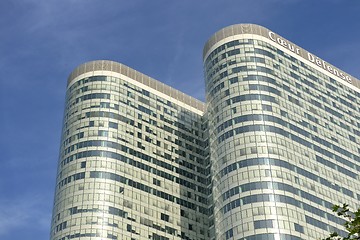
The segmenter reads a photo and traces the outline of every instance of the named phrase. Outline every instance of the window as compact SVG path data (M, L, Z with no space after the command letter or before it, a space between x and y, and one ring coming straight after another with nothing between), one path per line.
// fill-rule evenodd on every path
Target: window
M169 222L169 215L162 213L161 214L161 220L163 220Z
M86 166L86 161L82 161L84 162L81 162L81 168L85 168Z
M295 231L302 233L304 233L304 229L303 226L302 226L298 224L294 223Z
M273 223L272 221L274 220L260 220L258 221L254 221L254 227L255 229L266 228L273 228Z
M118 128L118 124L113 122L109 122L109 128L112 128L117 129Z

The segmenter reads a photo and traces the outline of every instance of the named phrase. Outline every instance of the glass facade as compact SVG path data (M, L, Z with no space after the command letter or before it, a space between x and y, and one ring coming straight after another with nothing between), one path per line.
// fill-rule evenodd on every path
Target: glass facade
M160 240L175 239L206 239L209 222L207 212L207 179L202 126L202 110L183 104L179 104L177 99L167 96L146 85L130 79L125 75L92 71L81 74L69 82L66 99L65 113L58 171L51 236L53 240L78 239L154 239ZM102 62L102 65L108 64L125 68L125 66L112 62Z
M190 239L195 240L208 239L279 240L318 239L333 231L343 233L342 220L331 212L332 205L347 202L353 208L360 208L360 82L325 62L317 61L314 56L267 29L256 25L240 24L223 29L210 38L204 49L206 104L184 94L121 64L109 61L94 61L79 66L69 77L66 100L51 231L51 240L82 239L146 239L161 240Z
M349 203L354 209L360 206L359 192L360 154L360 92L358 86L350 84L344 73L334 67L329 70L319 69L319 64L310 62L314 56L267 29L254 25L235 25L221 30L210 39L204 50L204 59L210 154L212 166L211 172L213 188L213 220L216 239L318 239L334 231L343 233L342 220L330 211L333 204ZM323 61L322 66L331 66ZM359 80L352 79L356 85Z

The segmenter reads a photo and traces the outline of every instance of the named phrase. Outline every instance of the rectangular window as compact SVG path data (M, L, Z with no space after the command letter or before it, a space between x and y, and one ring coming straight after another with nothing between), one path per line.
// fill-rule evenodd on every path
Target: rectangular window
M303 226L302 226L298 224L294 223L295 231L302 233L304 233L304 229Z
M82 161L84 162L81 162L81 168L85 168L86 166L86 161Z
M161 214L161 220L163 220L169 222L169 215L162 213Z
M118 128L118 124L113 122L109 122L109 128L112 128L117 129Z
M268 228L273 228L273 220L260 220L258 221L254 221L254 227L255 229Z

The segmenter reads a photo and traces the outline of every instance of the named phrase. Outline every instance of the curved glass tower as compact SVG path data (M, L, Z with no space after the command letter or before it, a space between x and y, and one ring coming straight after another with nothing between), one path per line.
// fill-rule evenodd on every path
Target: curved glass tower
M62 136L52 223L51 240L80 239L152 239L156 240L179 239L205 239L207 235L207 191L202 119L204 108L203 103L130 68L119 63L108 61L94 61L82 65L75 69L69 78L68 83Z
M246 240L265 239L275 240L286 239L318 239L335 230L342 233L342 221L330 211L332 204L346 202L355 207L359 207L360 193L359 185L360 155L359 140L360 114L359 81L271 31L260 26L249 24L241 24L224 28L211 37L204 47L204 59L210 155L212 164L213 208L215 239L242 239Z
M51 240L79 239L84 240L116 239L120 240L205 240L209 239L264 240L318 240L335 231L344 235L343 221L330 210L333 204L349 203L351 209L360 208L360 81L266 28L250 24L240 24L227 27L214 34L207 42L203 53L205 78L206 104L122 64L110 61L92 61L77 67L69 77L67 91L51 231Z

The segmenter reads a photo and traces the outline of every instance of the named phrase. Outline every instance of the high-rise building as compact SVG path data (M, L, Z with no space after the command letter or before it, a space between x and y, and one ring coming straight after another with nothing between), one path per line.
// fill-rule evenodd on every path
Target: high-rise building
M200 239L283 240L318 239L333 231L345 234L341 219L331 211L332 205L347 202L353 209L360 206L360 81L266 28L250 24L240 24L225 28L214 34L206 44L203 53L205 74L206 104L119 63L108 61L97 61L86 63L75 69L68 79L68 83L51 231L51 240L80 239L151 239L155 240Z
M342 221L330 210L334 203L348 203L353 207L360 207L360 190L359 186L360 162L360 81L319 58L268 29L254 25L235 25L223 29L210 38L204 49L204 57L209 144L213 190L212 197L214 204L214 226L217 239L242 239L246 240L265 239L317 239L335 230L342 229Z

